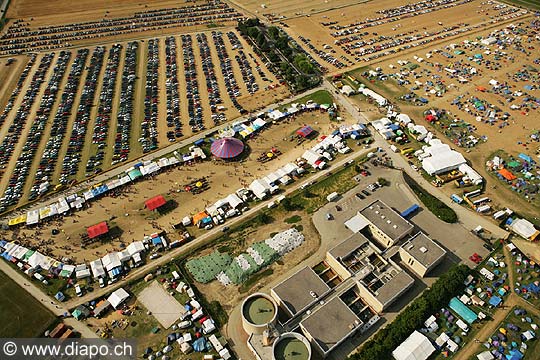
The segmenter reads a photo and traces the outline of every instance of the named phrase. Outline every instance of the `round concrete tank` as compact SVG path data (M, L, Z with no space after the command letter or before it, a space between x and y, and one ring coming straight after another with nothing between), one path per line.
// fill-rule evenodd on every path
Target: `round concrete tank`
M273 360L311 360L311 346L308 340L301 334L293 332L288 332L282 334L274 343L272 348Z
M242 323L244 329L248 335L255 334L262 334L267 329L269 324L274 324L277 316L277 305L273 298L263 293L256 293L249 296L243 301L241 310L242 312Z

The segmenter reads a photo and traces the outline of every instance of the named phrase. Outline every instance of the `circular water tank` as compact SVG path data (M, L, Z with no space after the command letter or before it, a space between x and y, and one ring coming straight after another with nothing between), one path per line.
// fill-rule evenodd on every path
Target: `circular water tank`
M273 298L263 293L256 293L249 296L243 301L241 310L242 312L242 323L244 329L248 335L255 334L262 334L267 329L269 324L274 324L277 316L277 305Z
M274 342L272 350L273 360L311 360L311 346L308 340L301 334L293 332L287 332L289 333L284 333Z

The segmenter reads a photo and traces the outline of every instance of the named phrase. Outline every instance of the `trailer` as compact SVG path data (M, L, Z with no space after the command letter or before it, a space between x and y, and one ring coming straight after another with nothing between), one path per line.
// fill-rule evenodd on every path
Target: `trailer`
M451 196L451 200L459 204L461 204L463 202L463 198L462 198L455 194L452 194Z
M406 219L407 218L414 213L419 210L419 205L417 204L415 204L413 205L404 211L400 214L402 217Z

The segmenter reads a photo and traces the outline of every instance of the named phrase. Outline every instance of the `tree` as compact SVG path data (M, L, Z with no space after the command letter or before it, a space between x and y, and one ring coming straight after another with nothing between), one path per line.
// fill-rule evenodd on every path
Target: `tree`
M250 37L254 39L256 39L260 33L259 29L255 27L249 27L248 29L247 27L247 32Z
M265 212L261 212L255 219L255 221L262 225L268 224L272 223L274 219L269 215Z
M277 27L273 26L272 26L268 28L268 35L273 39L277 39L279 36L279 29Z
M385 178L381 177L380 176L377 180L377 181L380 185L381 186L385 186L389 185L388 179L387 181Z

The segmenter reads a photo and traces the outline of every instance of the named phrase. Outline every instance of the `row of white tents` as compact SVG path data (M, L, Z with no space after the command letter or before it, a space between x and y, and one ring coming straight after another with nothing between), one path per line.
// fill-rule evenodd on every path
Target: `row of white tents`
M65 214L71 210L81 210L85 202L93 200L110 191L130 183L141 177L154 174L163 169L186 162L192 161L198 158L205 159L206 157L201 148L193 146L188 154L180 154L174 151L173 156L161 158L155 161L148 161L142 162L128 169L122 174L98 186L94 186L79 193L75 193L67 196L61 196L51 203L38 209L31 210L16 217L9 220L8 225L13 226L22 224L33 225L57 215L61 215Z

